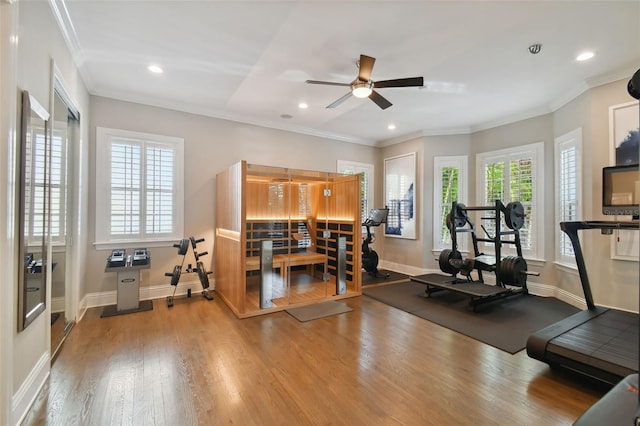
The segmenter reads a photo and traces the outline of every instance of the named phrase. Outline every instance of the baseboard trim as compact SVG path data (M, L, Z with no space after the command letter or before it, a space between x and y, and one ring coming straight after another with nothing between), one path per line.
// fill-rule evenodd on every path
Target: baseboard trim
M117 303L117 291L112 291L89 293L84 297L81 304L85 309L113 305ZM174 287L170 285L164 284L164 285L140 287L140 300L149 300L165 298L169 296L173 295ZM175 296L182 296L187 294L190 289L192 293L199 293L203 290L200 281L188 281L179 283L176 289ZM210 279L210 286L209 291L215 288L214 281Z
M51 298L51 313L56 313L60 312L60 313L65 311L65 299L66 298L62 297Z
M412 276L421 275L434 272L441 272L438 270L433 270L422 268L415 267L407 265L397 263L381 260L380 259L379 265L379 269L383 269Z
M33 404L50 374L50 356L49 352L44 352L41 356L36 364L18 390L13 396L12 401L12 414L13 424L20 425L28 413L29 409Z

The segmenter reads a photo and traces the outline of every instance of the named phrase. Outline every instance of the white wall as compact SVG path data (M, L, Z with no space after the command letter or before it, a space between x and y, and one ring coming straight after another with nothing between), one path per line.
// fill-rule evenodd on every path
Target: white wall
M185 138L185 184L184 188L185 210L185 237L193 236L207 240L198 247L199 251L208 251L209 255L202 258L208 270L212 270L213 264L215 178L216 174L241 160L245 160L249 163L309 170L336 172L337 160L346 160L375 164L377 157L377 149L369 146L342 142L207 117L100 97L91 97L90 127L91 137L89 167L94 171L95 157L95 127L108 127ZM104 272L104 265L110 250L95 250L92 244L95 238L95 211L91 208L89 218L89 241L87 247L87 294L93 294L114 291L116 287L114 274ZM173 271L173 266L181 261L174 247L150 248L153 268L142 271L141 288L160 286L170 289L169 280L163 273ZM90 176L91 193L88 205L94 206L95 175ZM186 276L180 282L197 281L197 277ZM195 262L190 251L185 264Z
M380 177L376 182L376 198L380 207L384 201L384 180L382 175L384 159L412 152L417 152L417 181L414 193L416 198L415 211L417 219L416 239L412 240L388 237L384 237L384 231L381 227L375 230L377 238L375 243L372 247L382 259L381 264L391 269L399 269L406 273L415 275L423 273L428 270L439 271L439 267L433 256L433 175L434 157L439 156L468 155L470 150L470 135L446 135L442 136L429 136L421 137L402 143L382 148L379 153Z
M87 111L88 94L79 76L57 26L48 2L40 1L21 1L9 4L0 2L2 38L1 51L2 90L1 95L2 119L1 123L2 135L0 158L3 172L0 176L0 212L2 227L0 253L4 259L15 259L17 251L15 236L16 221L15 210L15 175L20 99L21 90L28 90L46 109L50 104L52 95L51 78L52 74L51 60L55 61L71 95L75 100L82 114ZM50 365L50 307L22 332L17 331L17 305L16 266L13 260L2 263L2 292L10 302L3 305L2 318L0 377L0 424L16 424L26 412L48 374ZM77 177L73 191L73 197L79 198L82 181ZM77 156L73 161L78 165L87 162ZM74 272L77 278L84 275L80 267ZM82 220L82 208L76 214ZM85 219L77 223L86 223Z
M544 201L544 255L542 259L528 260L530 270L540 272L540 277L530 277L528 281L542 295L552 295L579 306L584 297L577 270L569 270L555 265L555 235L561 231L555 220L554 167L554 138L581 126L583 133L583 174L584 220L615 220L601 214L601 169L611 163L609 157L609 122L608 110L610 106L633 101L626 91L627 79L591 89L552 113L465 135L420 138L381 149L379 163L384 158L415 151L419 153L418 169L420 186L418 190L419 220L418 239L411 240L383 237L381 231L374 248L380 256L382 265L409 273L440 270L432 252L432 216L433 208L432 183L434 155L469 155L469 199L466 205L476 205L475 192L476 183L475 156L480 153L538 142L544 142L544 161L545 167L543 191ZM589 231L581 235L593 294L596 304L638 312L639 262L610 259L611 238L594 231ZM378 190L376 196L381 198L383 181L379 178L376 182Z
M601 194L602 188L601 175L603 167L615 164L615 160L610 157L609 124L609 107L634 101L628 94L626 86L628 79L597 87L590 91L590 115L584 120L589 136L588 141L590 158L583 160L584 179L587 184L586 192L591 188L591 204L585 203L585 218L593 220L611 220L615 218L602 215ZM630 310L638 311L639 273L638 262L611 260L610 249L616 238L602 235L597 231L582 231L581 239L584 239L585 258L595 304Z
M16 273L13 260L15 256L15 220L9 213L15 210L15 160L16 104L18 100L16 89L16 68L17 6L0 1L0 219L0 259L12 259L9 262L5 261L0 271L0 291L6 298L0 313L0 424L12 425L13 367L13 342L15 331L14 318L17 314L17 292L15 291Z

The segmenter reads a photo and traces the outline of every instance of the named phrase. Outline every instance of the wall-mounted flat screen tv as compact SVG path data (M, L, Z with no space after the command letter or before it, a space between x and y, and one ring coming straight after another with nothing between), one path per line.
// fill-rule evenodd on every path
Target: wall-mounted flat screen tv
M638 165L625 165L623 166L615 166L603 168L602 177L602 206L604 215L632 215L636 220L640 214L640 170Z

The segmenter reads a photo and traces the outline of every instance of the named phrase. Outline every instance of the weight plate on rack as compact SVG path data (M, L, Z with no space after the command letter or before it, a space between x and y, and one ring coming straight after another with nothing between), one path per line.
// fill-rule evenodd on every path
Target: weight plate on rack
M517 230L521 229L524 225L525 214L523 204L517 201L508 203L505 210L505 222L508 228L513 230Z

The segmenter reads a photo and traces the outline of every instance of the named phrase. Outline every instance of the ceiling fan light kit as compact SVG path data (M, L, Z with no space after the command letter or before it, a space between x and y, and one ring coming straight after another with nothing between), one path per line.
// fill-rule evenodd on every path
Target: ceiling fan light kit
M354 97L361 98L365 98L370 96L373 90L373 82L369 81L370 82L363 82L359 81L352 84L352 93Z
M357 78L351 83L343 83L312 80L306 80L307 84L327 85L338 86L348 86L352 89L350 92L328 105L327 108L335 108L353 95L359 98L369 98L383 110L391 106L393 104L373 89L375 88L402 87L422 87L424 84L423 77L417 77L387 80L375 82L370 79L371 72L376 58L361 54L360 59L357 63L359 70Z

